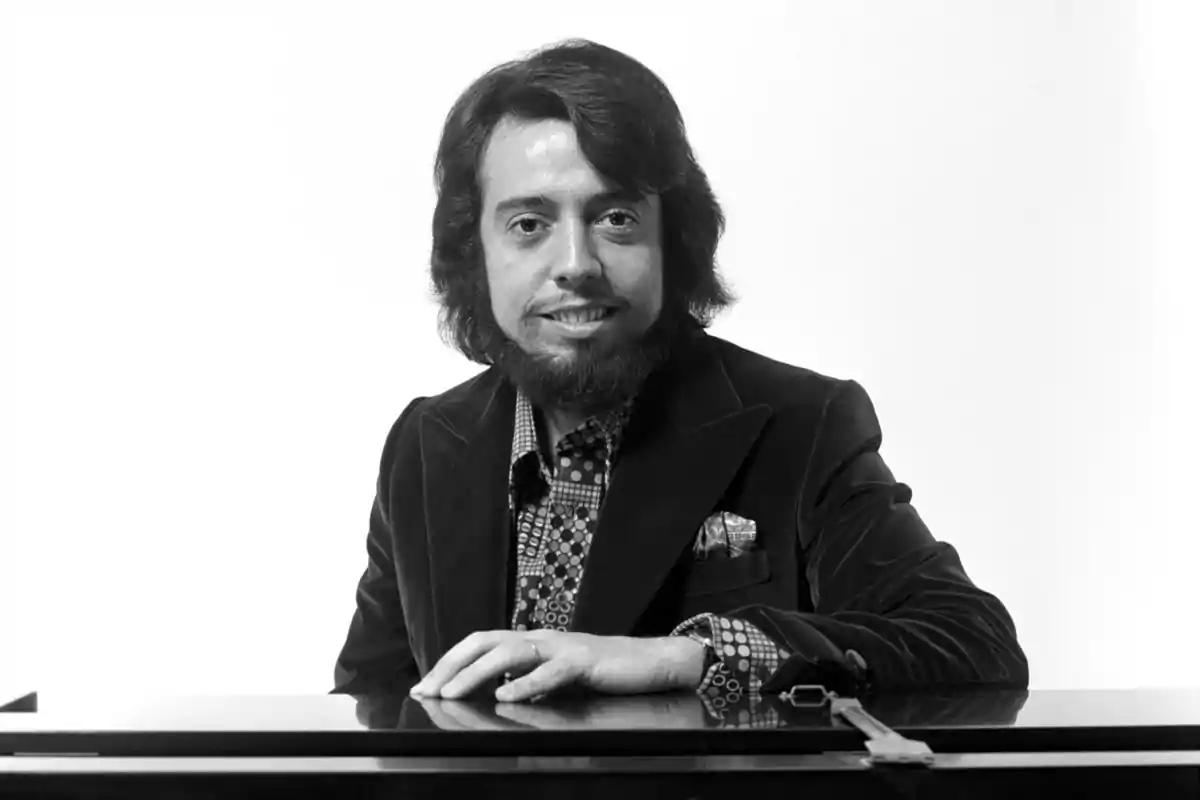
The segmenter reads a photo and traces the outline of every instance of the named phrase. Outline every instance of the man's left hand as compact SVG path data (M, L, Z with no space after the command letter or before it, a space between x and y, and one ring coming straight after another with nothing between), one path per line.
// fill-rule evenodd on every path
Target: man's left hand
M414 696L454 698L465 697L481 685L506 673L523 676L497 688L496 699L505 702L517 702L545 695L567 686L580 686L608 694L637 694L696 688L700 681L703 656L703 646L685 637L639 638L539 630L528 632L501 630L472 633L450 649L412 690Z

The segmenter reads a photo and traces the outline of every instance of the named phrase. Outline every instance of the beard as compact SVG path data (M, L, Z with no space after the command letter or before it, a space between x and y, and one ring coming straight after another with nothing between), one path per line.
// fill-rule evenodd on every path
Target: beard
M639 336L604 344L588 339L578 340L573 358L527 352L501 331L493 319L489 320L495 328L487 354L503 375L537 407L569 410L592 415L615 408L636 396L648 376L667 361L679 334L684 329L682 316L664 306L655 322Z

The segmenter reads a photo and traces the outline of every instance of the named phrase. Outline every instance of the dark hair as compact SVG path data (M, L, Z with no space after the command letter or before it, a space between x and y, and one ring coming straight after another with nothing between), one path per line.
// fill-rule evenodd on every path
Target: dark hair
M499 330L491 309L480 232L482 196L478 173L491 132L502 118L509 115L523 120L560 119L573 124L583 154L600 174L622 188L660 196L664 275L664 314L687 315L703 328L734 299L717 274L714 251L724 230L724 216L707 179L692 152L679 108L664 83L642 63L616 50L587 40L572 39L535 51L531 56L492 68L464 91L446 117L436 159L435 178L438 198L433 218L431 274L434 291L442 306L441 329L444 338L473 361L487 364Z

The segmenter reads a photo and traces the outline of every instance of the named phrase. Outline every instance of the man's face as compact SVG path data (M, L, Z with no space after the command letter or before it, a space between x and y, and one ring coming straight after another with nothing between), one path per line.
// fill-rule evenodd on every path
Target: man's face
M566 375L590 362L633 348L660 315L664 299L659 196L625 197L595 171L581 152L571 123L559 120L522 121L507 117L495 127L480 167L482 198L481 233L492 311L502 332L543 369Z

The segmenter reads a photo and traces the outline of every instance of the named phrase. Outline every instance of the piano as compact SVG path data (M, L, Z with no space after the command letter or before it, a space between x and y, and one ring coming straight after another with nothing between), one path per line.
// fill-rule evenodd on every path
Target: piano
M432 797L460 791L487 797L748 798L799 792L794 796L1019 798L1116 795L1150 798L1200 797L1200 689L1119 691L940 691L843 698L813 686L813 692L751 699L738 706L718 707L692 693L617 697L566 695L523 704L504 704L485 697L449 700L388 696L211 696L207 695L68 697L43 692L0 700L0 797L257 797L275 791L291 797Z

